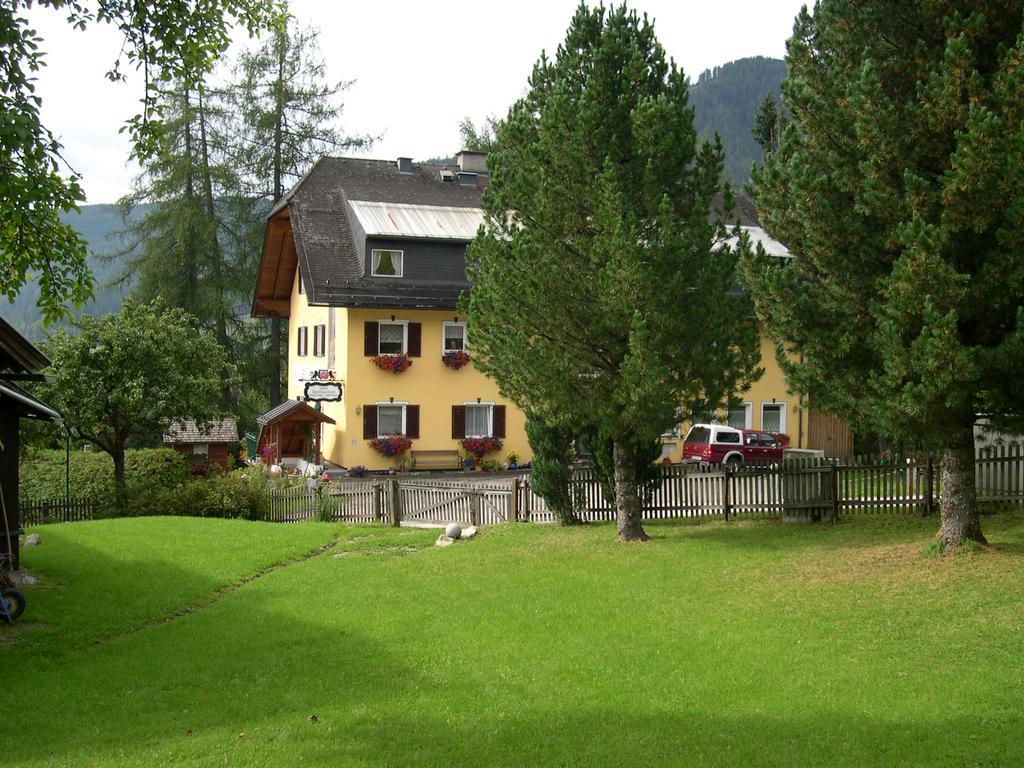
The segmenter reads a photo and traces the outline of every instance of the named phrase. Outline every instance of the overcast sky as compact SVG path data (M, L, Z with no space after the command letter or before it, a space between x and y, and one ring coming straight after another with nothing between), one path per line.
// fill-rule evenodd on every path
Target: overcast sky
M421 159L452 154L459 149L458 122L467 115L478 123L489 114L503 115L510 104L524 93L531 68L543 49L552 54L561 42L577 4L576 0L525 0L497 3L464 0L339 2L320 0L291 0L292 12L302 21L321 29L321 45L331 80L356 80L344 97L343 131L382 136L365 155L389 159L402 155ZM38 80L45 124L63 140L66 158L82 176L89 203L113 202L128 190L137 168L128 163L128 143L118 130L137 109L142 80L133 76L127 83L113 84L104 78L122 43L115 31L100 26L83 33L70 29L60 13L36 8L31 17L43 39L48 63ZM655 31L668 53L694 81L703 70L743 57L761 55L782 58L794 18L803 3L796 0L635 0L629 5L655 19Z

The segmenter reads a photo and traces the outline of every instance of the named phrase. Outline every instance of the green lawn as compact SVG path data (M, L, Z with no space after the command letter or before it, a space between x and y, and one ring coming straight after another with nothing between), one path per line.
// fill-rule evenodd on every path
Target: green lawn
M609 525L572 529L524 525L489 528L478 538L444 550L429 546L437 532L313 524L292 526L176 518L80 523L42 528L43 545L25 552L25 565L45 578L31 590L24 623L0 631L0 655L7 673L3 765L479 766L1024 765L1024 515L1018 512L983 520L995 549L931 559L921 553L938 522L882 517L819 527L762 523L651 524L652 543L619 545ZM329 551L305 557L331 541Z

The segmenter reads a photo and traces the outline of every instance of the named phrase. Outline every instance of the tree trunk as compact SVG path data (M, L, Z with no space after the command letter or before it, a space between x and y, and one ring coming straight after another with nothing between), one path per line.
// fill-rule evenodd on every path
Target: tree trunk
M981 530L976 498L975 477L975 457L973 424L963 428L943 451L941 463L941 526L937 537L947 547L957 547L968 539L984 544L988 544Z
M125 488L125 451L123 444L114 448L111 453L114 465L115 483L118 488L122 490Z
M613 454L616 510L618 526L618 537L620 541L645 541L649 539L642 526L642 512L636 479L636 452L627 442L616 439L613 444Z

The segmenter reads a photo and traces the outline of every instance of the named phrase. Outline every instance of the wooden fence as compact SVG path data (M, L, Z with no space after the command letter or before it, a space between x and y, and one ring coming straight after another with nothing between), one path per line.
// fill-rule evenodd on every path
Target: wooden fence
M715 517L732 518L833 519L847 515L909 512L933 513L941 499L941 473L929 456L862 460L841 464L818 459L787 460L780 465L732 468L679 465L658 468L662 481L642 506L644 520ZM554 522L555 517L532 487L531 477L526 473L508 476L465 475L347 479L316 491L303 487L274 491L268 498L267 521L282 522L310 520L434 524L456 521L466 525L487 525L510 521ZM1024 504L1024 454L1017 446L979 449L975 465L978 501ZM20 503L23 525L89 519L95 515L96 503L88 499L56 500ZM571 486L583 521L612 521L616 516L591 468L575 469Z
M85 498L60 498L40 501L20 501L19 506L22 526L37 525L59 522L69 522L93 519L96 513L97 504L96 500Z

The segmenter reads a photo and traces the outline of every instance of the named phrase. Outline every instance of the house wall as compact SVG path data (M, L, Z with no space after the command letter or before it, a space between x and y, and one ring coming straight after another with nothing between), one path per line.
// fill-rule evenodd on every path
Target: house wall
M296 281L292 294L289 327L289 357L288 396L293 399L304 394L304 382L298 380L312 369L327 368L332 350L336 377L344 383L343 398L339 403L322 403L322 411L338 423L323 425L323 456L332 463L348 467L360 465L373 469L395 469L398 461L378 455L363 437L363 406L393 400L420 406L420 438L413 441L413 450L457 450L459 442L451 437L451 406L479 400L506 405L506 435L503 450L488 457L504 462L512 450L525 462L532 456L525 433L525 414L499 395L497 385L470 365L456 372L441 363L442 322L455 318L455 312L435 310L394 310L309 307L305 294L298 294ZM389 319L393 313L396 319L422 323L422 354L405 373L396 374L380 371L364 353L364 323ZM775 360L773 344L765 337L760 346L765 375L742 398L752 404L752 428L762 429L762 404L774 402L786 403L786 429L793 447L805 447L808 427L806 413L801 424L800 399L787 393L783 374ZM327 325L333 311L335 333L327 339L329 347L320 358L313 355L313 325ZM664 440L664 455L676 463L682 459L682 437ZM308 355L302 358L297 355L298 328L308 328ZM681 436L685 436L688 425L682 425ZM472 355L472 338L468 344Z
M367 239L364 265L366 278L373 280L388 281L397 278L372 277L372 250L377 249L403 251L403 280L464 282L466 273L465 242L423 241L371 237Z
M751 429L763 429L762 408L763 404L784 403L786 414L784 432L790 436L790 447L799 448L806 447L806 438L808 427L806 410L801 415L801 403L800 398L788 392L784 375L776 360L774 343L766 337L762 337L760 346L761 366L766 370L760 380L754 383L749 391L738 396L742 401L751 404ZM682 444L689 427L689 423L684 423L680 430L680 438L663 439L663 454L675 462L682 461ZM723 412L718 414L717 422L725 424L727 415Z

